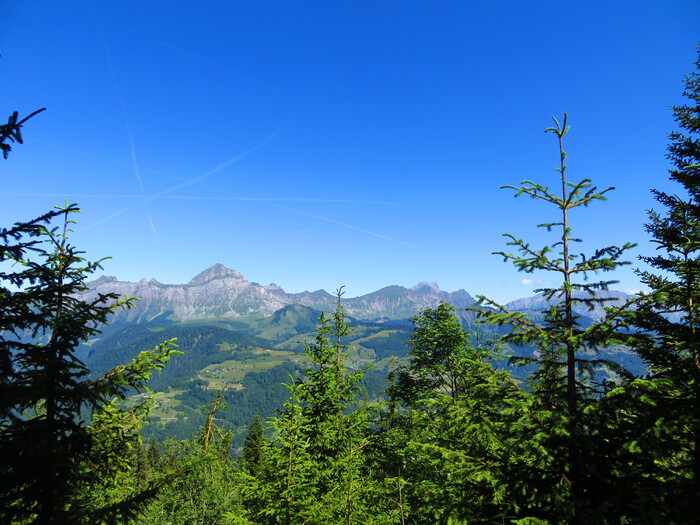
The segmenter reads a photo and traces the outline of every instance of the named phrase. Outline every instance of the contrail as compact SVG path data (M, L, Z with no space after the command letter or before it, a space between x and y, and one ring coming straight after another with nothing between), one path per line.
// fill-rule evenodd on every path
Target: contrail
M256 83L263 86L272 87L270 84L247 76L236 70L193 53L133 29L122 24L117 23L111 20L102 18L104 23L131 33L139 37L153 42L159 45L205 64L236 75L245 80ZM57 0L67 8L80 12L85 13L86 10L60 0ZM97 26L97 16L92 8L91 15Z
M124 208L100 220L85 228L89 229L104 223L134 208L151 201L152 200L197 183L202 180L241 160L252 153L266 146L279 132L282 126L282 124L276 128L258 145L235 156L223 163L193 178L189 179L182 183L168 188L150 196L146 196L140 201Z
M131 156L133 168L142 194L145 195L145 191L142 180L140 172L139 165L137 161L136 152L132 134L126 115L124 115L130 142L131 150Z
M263 148L277 136L284 125L280 124L258 145L234 157L210 170L194 178L187 180L181 184L158 193L157 195L168 193L189 186L207 178L227 167L241 160L247 156Z
M114 199L118 198L129 199L143 199L144 197L150 200L158 199L204 201L238 201L261 202L289 202L312 203L346 204L381 205L404 206L412 206L415 204L384 201L360 200L334 199L312 198L298 198L256 197L234 196L227 197L215 196L166 195L118 194L87 194L71 194L70 198L101 198ZM0 192L0 196L13 197L51 197L64 198L66 193L48 193L6 192ZM219 191L226 191L223 189L217 189ZM204 186L215 189L210 186Z
M397 239L375 232L363 229L346 223L322 216L302 211L276 205L278 208L304 215L334 224L378 238L396 243L422 251L429 253L431 252L420 246Z
M136 35L144 39L149 40L161 46L211 66L234 74L245 80L268 86L269 84L252 79L236 70L218 63L202 57L191 52L177 47L168 43L130 28L121 24L108 20L107 23Z
M155 225L153 222L151 215L149 214L148 216L149 222L155 241L158 242L158 236Z
M452 260L457 260L441 252L436 252L414 244L398 239L393 238L379 233L368 230L346 223L333 219L315 214L270 203L269 205L291 212L303 215L324 221L333 224L369 235L387 241L415 249L428 254L440 256L440 257Z
M398 206L416 206L416 203L407 202L381 201L361 199L298 198L294 197L246 197L229 190L207 184L200 184L201 187L212 189L216 191L230 193L234 196L228 197L212 196L163 195L123 194L71 194L72 198L113 198L136 199L145 197L149 199L192 200L233 201L287 202L331 203L346 204L360 204ZM133 165L112 158L46 141L30 138L26 140L37 143L106 161L121 166L131 167ZM64 198L65 194L46 193L32 192L0 192L1 196L27 197L53 197ZM185 181L189 180L171 174L139 165L141 170L178 180Z
M356 231L372 236L388 241L399 244L433 255L437 255L446 259L455 260L455 259L441 252L435 252L414 244L387 236L379 233L357 227L337 220L303 211L275 204L276 200L272 199L264 199L260 202L265 202L270 206L290 212L300 214ZM232 194L238 198L237 194L230 190L222 188L213 188L219 191Z
M29 138L25 141L36 143L71 152L80 154L113 163L117 165L126 166L130 167L132 165L130 163L126 163L121 161L106 157L90 152L69 147L54 143L41 140L34 138ZM149 171L154 171L152 170L146 170Z
M286 211L307 216L353 230L388 241L399 244L428 253L441 256L449 259L450 257L442 253L431 251L417 245L410 243L326 217L279 205L273 203L284 201L309 202L330 202L345 203L350 202L375 203L371 201L358 201L311 199L290 199L256 198L243 197L227 189L210 187L222 192L230 193L234 197L215 197L167 196L167 194L197 183L233 164L241 160L248 155L264 147L278 134L282 126L280 125L258 145L236 156L208 171L191 179L150 196L145 196L142 201L132 204L86 227L86 230L104 223L144 203L157 198L165 198L189 200L233 200L262 202Z
M448 255L428 250L420 246L327 217L275 204L277 202L312 202L382 204L395 204L393 203L379 203L371 201L334 200L324 199L286 199L242 197L229 190L217 189L235 195L231 197L209 197L173 196L168 194L200 182L242 159L267 145L279 132L282 126L278 126L270 135L258 145L195 177L152 195L145 195L145 192L136 155L136 151L123 100L119 89L113 64L103 36L99 27L93 10L93 18L98 29L107 58L121 107L130 142L132 166L141 192L139 196L113 195L111 197L140 198L140 201L124 208L84 228L89 229L104 223L154 199L160 198L194 200L225 200L258 201L286 211L303 215L349 229L387 241L405 246L428 253L451 259ZM109 21L105 21L108 23L181 54L211 66L233 73L246 80L252 80L237 71L122 25ZM158 236L149 210L147 210L149 222L154 236ZM97 195L84 195L91 197L110 197Z
M132 166L141 194L145 196L145 190L139 168L133 136L125 105L117 79L115 69L105 40L93 12L93 18L106 56L114 86L119 102L130 144ZM157 234L154 222L150 211L147 206L146 212L149 223L155 239L157 240Z

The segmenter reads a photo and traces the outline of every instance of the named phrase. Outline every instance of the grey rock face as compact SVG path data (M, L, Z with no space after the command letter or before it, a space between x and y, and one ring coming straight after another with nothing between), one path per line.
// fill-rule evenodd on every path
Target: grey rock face
M159 316L165 316L178 321L199 319L232 318L248 315L268 316L288 305L296 304L324 311L332 311L336 298L323 290L291 294L274 284L263 286L247 281L243 275L220 264L217 264L195 276L188 284L172 285L163 284L154 279L149 280L143 279L136 283L119 281L114 277L102 277L87 284L90 289L85 295L92 298L98 293L117 293L122 296L139 298L134 309L121 311L116 318L127 321L147 321ZM358 319L375 320L405 319L419 313L422 308L435 307L442 301L450 302L459 309L474 305L474 300L464 289L451 293L442 291L435 283L422 283L409 289L399 286L390 286L363 296L344 299L344 304L348 314Z

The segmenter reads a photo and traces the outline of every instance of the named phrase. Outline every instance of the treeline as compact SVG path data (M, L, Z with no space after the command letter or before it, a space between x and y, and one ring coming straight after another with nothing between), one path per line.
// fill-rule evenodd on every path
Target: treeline
M180 399L188 406L205 404L199 430L185 440L144 443L140 434L151 403L148 394L132 405L122 401L134 391L141 391L153 372L162 369L175 350L171 340L93 378L75 352L80 342L92 338L114 310L132 303L107 293L86 304L76 296L99 263L87 263L67 241L74 204L1 231L3 268L0 298L0 458L0 519L3 523L288 524L458 524L465 523L574 524L699 523L700 519L700 341L697 335L700 289L700 71L686 78L687 105L673 108L680 131L670 134L671 179L680 185L679 195L653 191L663 211L651 212L646 229L660 250L643 258L651 270L638 273L650 292L633 298L625 305L606 308L607 315L593 324L577 316L575 305L605 306L602 294L615 281L594 279L621 266L630 244L603 247L587 255L577 253L569 211L604 200L610 188L599 190L588 180L568 180L564 139L569 130L566 116L548 129L559 143L559 178L553 189L529 180L509 189L548 205L555 212L546 227L555 241L541 248L507 234L509 250L499 254L523 272L547 271L558 277L559 286L542 290L551 305L537 320L481 297L481 322L500 327L500 338L485 338L479 327L467 332L450 305L443 303L414 317L407 364L392 370L385 402L361 394L360 384L366 371L348 368L345 343L352 338L338 291L335 312L321 316L316 340L305 349L309 364L301 374L287 374L281 412L266 422L254 416L239 454L232 455L232 436L220 424L226 412L245 400L220 395ZM598 351L621 346L631 349L646 365L649 373L639 378ZM493 364L497 358L515 360L532 371L524 383ZM272 390L262 375L249 374L247 389L260 395ZM504 348L521 346L535 349L526 359L501 355ZM20 135L16 114L3 129L2 143ZM62 216L64 228L52 229L46 224ZM87 409L93 416L88 423L79 418Z

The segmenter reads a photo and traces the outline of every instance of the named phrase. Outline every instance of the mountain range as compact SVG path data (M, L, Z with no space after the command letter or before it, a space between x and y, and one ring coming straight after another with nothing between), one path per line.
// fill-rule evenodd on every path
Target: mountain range
M249 316L264 317L269 316L289 305L301 305L320 311L333 311L336 297L323 289L312 292L288 293L276 284L262 285L249 281L240 273L221 264L216 264L197 275L186 284L163 284L154 279L143 279L137 282L126 282L105 276L88 283L89 290L85 294L90 298L99 293L117 293L121 296L135 297L139 299L134 308L119 312L114 320L129 322L145 322L161 319L176 321L210 320L218 318L231 319ZM348 315L357 319L379 322L406 319L418 314L422 308L435 308L441 300L450 303L460 310L475 306L475 299L463 289L452 292L442 291L435 283L420 283L410 288L392 285L359 297L343 298L343 304ZM537 311L547 308L547 300L541 295L515 300L505 305L508 309L523 311ZM621 304L629 297L624 293L610 291L602 294L610 299L610 305ZM579 306L578 314L597 319L604 314L602 306L590 311L585 306Z
M302 305L321 311L332 311L337 297L323 290L311 292L288 293L276 284L264 285L248 281L242 274L221 264L216 264L197 275L186 284L163 284L154 279L131 282L120 281L113 277L102 277L89 283L89 290L86 295L93 298L97 293L117 293L122 296L137 297L138 301L135 308L120 312L115 319L131 322L148 321L163 317L176 321L187 321L218 318L230 319L253 315L258 316L268 316L288 305ZM449 302L458 308L466 308L474 305L475 299L462 289L451 293L440 290L436 284L422 283L410 288L399 286L389 286L363 296L342 299L348 316L377 322L409 318L415 315L423 308L436 306L441 301Z
M305 346L316 338L320 313L334 310L337 298L325 290L289 294L275 284L265 286L249 281L237 271L216 263L185 284L163 284L154 279L126 283L113 277L103 277L88 283L83 299L93 299L98 293L116 293L122 296L139 298L134 308L119 311L100 335L82 344L77 353L95 377L120 364L127 363L143 350L152 348L164 340L175 339L183 353L174 357L165 368L154 373L149 384L154 391L160 391L159 405L152 413L148 432L160 439L189 437L203 423L200 407L212 402L217 391L222 391L229 408L221 414L240 438L253 415L272 416L289 394L282 384L301 376L306 363ZM380 397L386 388L386 376L399 364L406 362L413 325L407 320L426 308L434 308L442 301L452 303L465 326L473 329L476 318L475 299L464 290L444 292L434 283L421 283L410 288L393 285L358 297L342 299L351 331L346 338L348 367L364 371L363 386L369 399ZM528 312L532 319L538 319L548 303L542 294L508 303L507 308ZM601 357L612 358L636 373L644 370L629 352L613 348L602 353ZM532 348L510 348L504 345L502 352L531 356ZM590 319L600 317L602 310L589 311L582 304L577 313ZM612 304L624 301L628 296L619 292L605 292ZM511 370L515 379L524 380L531 369L520 367ZM495 337L505 328L492 326L483 328L485 337Z

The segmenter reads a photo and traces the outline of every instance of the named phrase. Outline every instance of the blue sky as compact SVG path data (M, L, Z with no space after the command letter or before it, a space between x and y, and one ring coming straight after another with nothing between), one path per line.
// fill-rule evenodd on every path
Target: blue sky
M582 250L632 241L640 246L629 258L654 251L643 229L646 210L655 206L648 189L678 190L667 181L666 134L675 127L669 105L682 103L683 77L693 71L699 37L700 3L694 1L504 1L500 2L332 1L185 2L145 0L112 2L3 0L0 33L0 116L48 108L24 127L25 142L0 164L0 225L31 218L69 199L83 208L72 240L93 259L109 256L104 273L126 281L153 277L164 283L183 283L217 261L264 285L274 281L289 292L345 287L351 297L392 284L407 286L428 280L449 291L461 288L502 301L530 295L535 284L554 285L556 276L520 274L491 253L505 248L504 231L541 244L555 241L534 225L556 219L555 210L498 187L529 179L556 187L558 154L554 135L543 133L553 116L568 112L572 128L566 140L570 179L591 178L598 187L616 186L608 201L572 213L573 232L584 239ZM635 264L615 274L622 290L638 289Z

